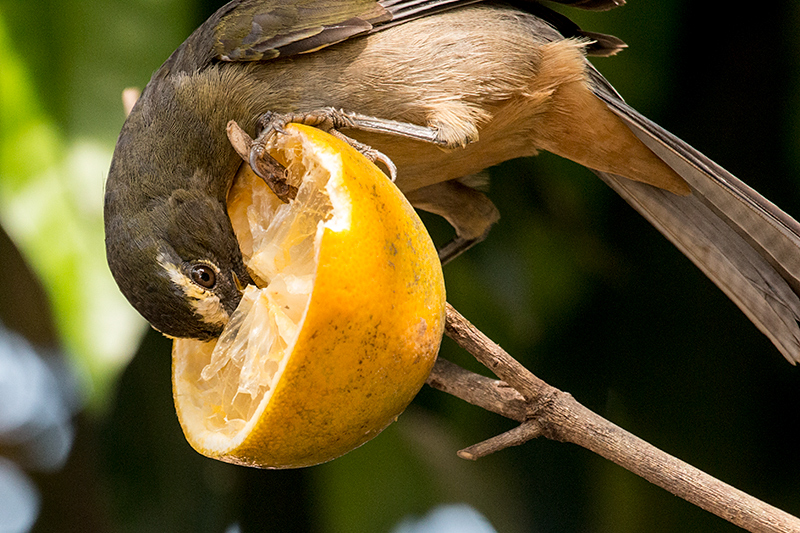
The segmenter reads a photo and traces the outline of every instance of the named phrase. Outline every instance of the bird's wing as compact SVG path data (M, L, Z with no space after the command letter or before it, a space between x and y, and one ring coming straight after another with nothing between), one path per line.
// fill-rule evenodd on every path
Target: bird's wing
M679 174L691 187L692 195L678 196L651 186L600 172L596 173L669 239L739 306L742 310L773 342L791 363L800 362L800 247L800 224L745 184L690 146L629 107L598 73L591 70L595 92L631 129L644 144Z
M392 15L375 0L349 0L345 2L330 0L298 0L290 2L282 2L278 0L242 0L228 3L213 16L213 51L216 58L226 61L259 61L313 51L370 31L374 23L389 20Z
M333 0L295 0L291 2L276 0L234 0L216 12L198 31L203 37L203 41L213 40L212 58L224 61L260 61L311 52L356 36L383 30L410 20L482 1L477 0L349 0L344 2ZM534 0L517 0L510 3L515 7L543 18L567 37L581 37L588 41L587 52L593 55L610 55L625 47L624 43L615 37L603 34L583 31L569 19L545 7ZM582 9L609 9L621 4L621 0L555 0Z

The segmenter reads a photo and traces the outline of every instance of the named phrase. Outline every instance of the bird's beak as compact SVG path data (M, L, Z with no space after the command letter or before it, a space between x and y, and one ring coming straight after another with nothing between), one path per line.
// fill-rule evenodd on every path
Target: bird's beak
M241 281L238 276L235 272L232 272L232 277L235 285L240 294L244 291L245 287L245 286Z

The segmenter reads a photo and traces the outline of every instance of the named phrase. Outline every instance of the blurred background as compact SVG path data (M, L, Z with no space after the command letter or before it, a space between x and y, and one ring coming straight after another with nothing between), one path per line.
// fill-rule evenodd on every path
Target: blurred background
M199 457L185 442L172 407L169 342L143 324L119 294L105 266L101 212L104 181L116 137L124 118L119 94L126 86L144 86L155 69L221 2L193 0L0 0L0 495L0 531L83 532L382 532L386 531L565 532L732 532L738 529L576 446L537 440L473 463L457 459L455 451L513 427L512 423L426 387L398 422L369 444L329 464L297 471L258 471ZM643 439L753 495L796 515L800 513L800 460L796 440L800 374L694 266L588 171L549 154L493 168L490 195L504 216L487 240L445 269L449 301L468 318L542 378ZM800 3L783 0L744 9L698 10L696 2L629 0L628 6L604 14L565 10L584 28L618 35L631 47L616 57L593 61L634 107L697 147L793 215L800 216ZM478 372L478 365L446 339L441 355ZM446 225L432 216L423 216L438 243L450 237Z

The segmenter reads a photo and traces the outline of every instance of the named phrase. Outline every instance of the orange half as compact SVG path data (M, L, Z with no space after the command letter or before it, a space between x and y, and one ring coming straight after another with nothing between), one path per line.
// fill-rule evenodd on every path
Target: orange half
M376 436L404 410L424 383L434 363L443 334L445 293L441 268L434 245L410 204L380 170L347 144L314 128L289 124L286 135L279 135L270 153L287 168L287 180L299 188L296 199L283 205L247 165L242 165L228 198L229 213L246 263L258 286L248 286L239 306L218 341L175 340L173 351L173 388L177 413L188 442L201 454L232 463L269 468L294 468L321 463L342 455Z

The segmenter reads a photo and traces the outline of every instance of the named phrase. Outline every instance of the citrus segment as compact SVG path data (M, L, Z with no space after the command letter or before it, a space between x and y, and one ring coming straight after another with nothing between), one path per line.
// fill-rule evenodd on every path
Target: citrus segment
M347 144L314 128L289 124L286 135L279 135L270 153L287 168L287 181L298 188L297 198L285 205L243 164L228 197L228 210L247 266L258 286L249 286L219 339L207 343L186 339L176 339L173 350L173 384L177 414L189 443L204 455L239 464L273 468L308 466L338 457L377 435L403 411L424 383L434 363L443 332L445 295L441 270L436 251L415 211L386 176Z

